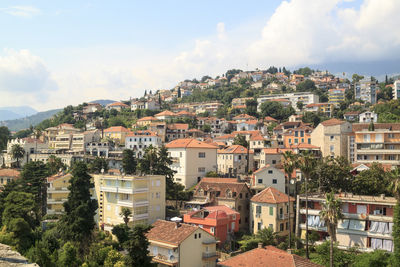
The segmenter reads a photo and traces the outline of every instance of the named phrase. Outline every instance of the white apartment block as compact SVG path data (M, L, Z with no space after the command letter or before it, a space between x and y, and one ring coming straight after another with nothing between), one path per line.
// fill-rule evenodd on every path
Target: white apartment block
M400 97L400 80L396 80L394 83L393 90L393 99L399 99Z
M162 146L162 142L161 137L159 137L156 133L149 131L144 130L146 131L136 131L132 133L127 135L125 139L125 148L133 150L137 158L142 158L145 152L146 148L148 148L150 145L157 148L158 147Z
M98 175L93 175L97 201L98 199L98 222L100 227L107 231L111 231L113 226L124 223L123 218L120 214L122 207L129 208L132 212L129 224L130 226L141 223L150 224L157 220L165 218L165 176L154 175L140 176L125 175L103 174Z
M165 145L173 161L171 168L176 172L174 176L174 181L183 184L185 188L189 188L199 182L206 173L210 171L217 171L217 147L211 144L199 141L195 139L177 139Z
M278 99L282 99L290 101L292 107L297 110L297 104L298 102L302 102L305 106L309 104L319 103L319 96L313 93L309 92L297 92L295 93L280 94L266 95L262 95L257 99L258 105L258 111L262 111L260 109L261 104L265 102Z
M360 99L364 101L364 102L368 102L374 105L377 101L376 87L376 83L370 80L370 78L368 79L364 79L354 84L355 95L355 99Z

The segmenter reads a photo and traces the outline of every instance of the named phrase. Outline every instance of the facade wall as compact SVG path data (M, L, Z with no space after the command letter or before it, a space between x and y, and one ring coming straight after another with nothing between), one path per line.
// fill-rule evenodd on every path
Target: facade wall
M207 253L211 254L216 252L216 245L212 243L215 239L214 237L201 229L197 229L196 231L189 236L186 240L181 243L180 248L180 266L190 266L197 267L210 266L215 266L215 260L208 261L210 265L205 265L207 261L203 261L203 253ZM207 243L211 243L210 245L203 244L203 242ZM199 239L199 234L202 236Z

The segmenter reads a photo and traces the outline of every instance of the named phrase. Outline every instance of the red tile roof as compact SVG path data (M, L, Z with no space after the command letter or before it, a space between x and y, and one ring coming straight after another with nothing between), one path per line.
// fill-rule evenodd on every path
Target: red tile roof
M285 194L273 187L267 187L262 191L255 195L251 198L251 201L255 202L266 203L270 203L274 204L287 202L288 200L288 195ZM294 201L294 198L290 197L290 201Z
M322 125L325 126L331 126L340 125L344 123L345 123L345 121L339 120L335 118L321 122Z
M179 227L175 227L178 225L174 222L162 220L158 220L152 224L153 227L146 235L150 242L152 241L156 241L175 245L179 245L181 243L187 238L194 232L198 229L202 229L197 226L193 226L188 224L182 223L179 224Z
M218 266L235 267L276 267L280 266L285 267L323 267L320 265L316 264L305 258L299 256L295 254L290 254L285 251L276 248L272 246L268 246L264 248L257 248L238 255L218 263Z
M179 123L171 123L173 124L168 124L167 127L168 129L173 130L188 130L189 128L189 124Z
M122 126L112 126L114 127L110 127L104 130L105 133L112 132L131 132L128 129Z
M277 122L277 120L269 116L266 116L264 119L264 121L269 122Z
M141 121L154 121L158 120L158 119L151 116L146 116L148 117L143 117L137 120L138 122Z
M177 139L172 141L165 146L167 148L200 148L213 149L217 149L217 147L211 144L206 143L198 140L189 138L184 138L186 139Z
M47 181L50 182L61 178L68 177L72 177L72 174L68 173L69 174L66 174L63 172L59 173L58 173L52 176L47 178Z
M176 115L175 113L168 110L164 110L166 111L163 111L153 116L156 116L154 117L165 116L176 116Z
M239 193L245 188L247 188L248 192L249 190L245 182L238 182L236 178L217 178L205 177L201 179L201 180L197 185L195 189L195 195L198 194L200 189L204 189L202 190L207 191L211 190L214 191L219 191L220 193L220 197L226 197L226 194L228 190L233 193L234 192L236 193L236 197L239 197Z
M248 120L253 119L257 119L253 116L251 116L247 114L241 114L239 115L238 115L234 117L233 116L233 120L240 120L244 119Z
M106 106L112 106L110 107L114 106L129 107L129 106L121 102L116 102L112 103Z
M208 206L203 209L205 209L211 212L212 211L223 211L228 215L236 215L240 214L240 213L236 211L225 205L218 205L216 206Z
M233 145L231 146L230 146L225 149L218 150L218 154L247 154L247 148L244 147L240 145ZM255 153L252 151L248 152L251 153Z
M0 169L0 177L19 177L20 173L21 172L15 169Z

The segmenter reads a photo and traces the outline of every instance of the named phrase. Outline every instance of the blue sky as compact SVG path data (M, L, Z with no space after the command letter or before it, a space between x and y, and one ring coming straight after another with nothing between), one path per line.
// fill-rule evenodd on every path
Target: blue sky
M145 89L169 89L181 80L188 78L200 78L204 75L219 75L231 68L251 69L266 68L271 65L293 67L309 65L321 68L331 68L331 72L356 71L360 65L360 72L369 72L374 75L398 73L400 49L400 20L397 15L400 5L399 0L365 0L351 1L347 0L229 1L56 1L29 1L3 0L0 4L0 83L0 106L9 106L11 102L17 105L29 105L39 110L45 110L102 98L118 100L142 95Z

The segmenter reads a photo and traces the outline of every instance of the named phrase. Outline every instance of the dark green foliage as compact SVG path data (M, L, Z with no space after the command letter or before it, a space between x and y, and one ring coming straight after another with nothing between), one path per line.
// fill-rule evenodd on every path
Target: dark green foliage
M264 228L260 230L254 235L250 235L252 236L247 235L243 236L242 240L239 241L241 251L244 252L255 248L258 246L258 242L263 244L263 246L272 245L276 245L277 239L276 241L277 236L276 235L271 228Z
M291 107L284 108L283 105L277 102L265 102L260 105L261 113L263 117L270 116L278 120L284 120L288 119L288 117L294 114L295 114L295 110L290 106Z
M36 225L37 220L36 219L35 213L37 213L37 208L32 194L23 192L13 191L5 198L5 208L3 212L2 219L3 225L6 225L8 229L12 220L20 218L26 222L32 230Z
M393 236L394 253L393 262L392 261L393 266L399 267L400 265L400 206L399 202L397 202L394 209L393 222L394 223L393 228L392 236Z
M93 161L88 164L88 168L90 173L94 173L97 174L101 173L102 170L104 170L104 173L107 173L108 169L108 164L106 159L104 158L96 157Z
M136 172L136 168L137 164L133 151L128 149L125 149L123 152L122 166L125 173L128 174L133 174Z
M48 160L46 164L46 167L48 171L48 175L53 175L57 173L61 170L65 170L66 169L66 165L62 163L62 162L61 158L59 158L53 155L51 155Z
M30 261L35 263L42 267L51 267L56 266L57 256L56 258L52 252L48 249L45 243L46 242L39 241L27 251L26 256Z
M240 135L240 134L235 136L233 144L236 145L240 145L246 148L248 147L248 141L247 143L246 138L244 135Z
M362 267L371 266L371 267L378 266L389 266L390 260L392 258L396 258L391 256L388 252L381 250L376 250L370 253L363 253L356 256L354 260L353 267Z
M306 77L310 76L314 71L315 70L313 70L308 67L302 67L304 68L299 68L299 69L294 71L293 73L300 74L300 75L304 75Z
M60 221L60 228L62 237L64 241L81 242L81 244L86 245L85 243L89 242L95 225L94 217L97 206L97 201L91 198L90 190L95 186L91 182L91 177L88 173L86 164L82 162L77 162L72 171L72 177L70 181L68 200L63 204L65 212Z
M125 224L120 224L115 226L114 226L112 230L112 234L116 236L118 240L119 244L123 245L127 240L128 242L129 236L129 227Z
M257 100L253 99L246 101L246 108L245 113L251 116L255 116L258 117L257 108L258 104Z
M321 121L321 119L328 119L323 116L323 114L318 114L314 112L306 112L303 114L302 121L305 123L311 123L313 127L316 127Z
M400 99L395 99L397 100L392 100L382 104L377 104L373 107L373 111L378 114L378 122L383 123L389 123L400 122Z
M10 132L6 126L0 126L0 150L5 150L7 147L7 142L11 135Z
M134 226L133 230L129 231L129 239L125 244L125 248L128 252L128 254L126 262L128 266L146 267L155 266L152 262L151 264L152 257L148 256L148 250L149 243L145 235L149 231L151 227L149 226L139 224Z
M20 218L14 218L10 220L7 224L7 228L6 228L9 233L11 233L12 239L12 244L18 251L23 253L31 247L34 241L33 235L32 234L32 230L28 222L23 219L24 218L18 217Z
M81 262L78 256L78 252L76 246L72 243L68 242L66 243L65 243L61 250L59 252L58 266L62 266L77 267L81 265Z
M308 79L301 82L296 86L296 91L301 92L312 92L316 90L317 89L315 85L314 81Z
M218 173L215 171L210 171L206 173L205 176L206 177L218 177Z
M325 266L329 266L329 264L330 260L328 255L329 255L330 246L329 241L327 241L322 244L318 246L317 245L315 249L317 253L312 255L311 260L316 263ZM334 245L333 251L334 261L333 259L334 266L341 267L346 266L350 266L353 262L355 257L354 257L353 253L349 253L344 251L337 248L337 245Z
M392 195L392 193L388 190L389 186L389 181L385 172L381 164L373 163L368 170L364 170L354 177L351 191L355 194L366 195L377 195L381 194Z
M27 129L21 130L14 134L13 137L16 138L24 138L29 136L33 132L31 128Z

